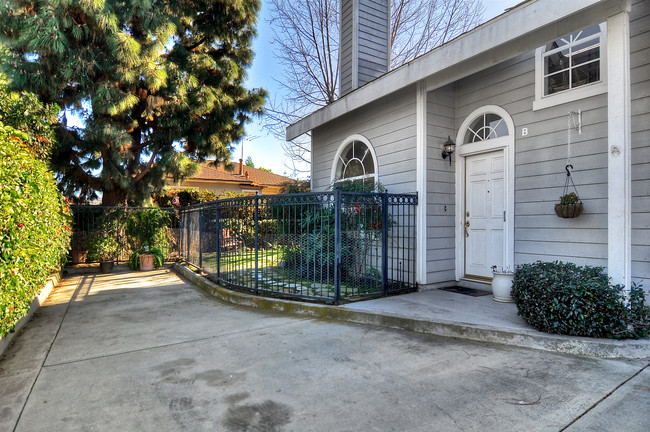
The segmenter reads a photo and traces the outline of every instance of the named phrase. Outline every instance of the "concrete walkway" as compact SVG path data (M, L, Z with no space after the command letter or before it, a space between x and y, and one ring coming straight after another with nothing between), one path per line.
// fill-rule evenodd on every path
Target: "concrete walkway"
M574 337L542 333L532 328L520 317L514 304L493 301L491 295L476 297L440 290L433 290L358 302L341 306L331 306L273 299L234 292L215 284L185 267L175 264L175 270L214 297L229 303L267 310L282 311L306 316L326 318L357 323L374 325L440 336L545 350L570 354L609 358L650 359L650 339L617 341L618 340Z
M428 293L418 293L346 306L303 309L293 303L232 294L240 303L251 302L258 310L215 301L168 269L143 273L83 274L64 278L36 316L27 324L0 361L0 431L351 431L562 431L602 430L647 431L650 427L650 369L647 359L608 359L574 356L497 344L471 342L385 328L383 324L427 331L428 308L424 306ZM336 310L336 320L357 316L369 322L376 318L373 326L337 322L326 318ZM504 313L494 313L506 322L517 319L505 314L511 305L500 305L485 297L489 309L497 305ZM388 300L403 302L400 310L391 310ZM448 324L474 334L469 324ZM452 307L453 297L438 306L443 309ZM294 314L278 313L273 309L288 310L294 305Z

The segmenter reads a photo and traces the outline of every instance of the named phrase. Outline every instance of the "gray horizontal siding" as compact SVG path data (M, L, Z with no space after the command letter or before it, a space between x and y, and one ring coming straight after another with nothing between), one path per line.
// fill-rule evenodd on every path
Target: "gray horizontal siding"
M432 284L454 280L455 276L455 182L453 166L450 166L448 160L441 159L442 145L446 140L448 136L455 136L455 129L456 103L454 90L448 86L428 93L427 98L427 256L426 260L427 278L427 283Z
M572 261L580 264L607 265L607 123L606 94L532 112L534 96L534 52L529 52L461 81L457 87L457 128L472 111L486 105L498 105L512 116L515 126L515 262L519 264L540 259ZM572 134L571 148L574 183L585 205L585 213L578 219L561 219L554 214L554 207L563 191L566 177L565 168L567 153L567 112L580 109L583 113L583 135ZM521 136L522 127L529 129L526 137Z
M633 4L630 16L631 77L632 111L632 174L632 276L633 280L644 285L646 291L650 292L650 113L650 1L636 0Z
M313 168L313 181L314 190L326 190L330 185L330 177L335 154L345 139L354 134L361 134L370 141L377 155L377 170L379 174L379 181L392 193L412 193L416 192L415 175L415 87L410 87L380 100L364 109L356 110L341 118L326 124L314 130L312 134Z
M353 70L352 66L354 57L353 48L354 50L354 33L353 0L341 0L340 27L340 36L339 58L340 76L339 91L340 95L344 95L353 90L353 77L352 79Z
M389 39L390 17L388 0L358 0L355 10L354 2L350 0L343 0L341 4L340 83L340 94L344 95L386 73L389 68ZM356 70L352 65L357 62Z

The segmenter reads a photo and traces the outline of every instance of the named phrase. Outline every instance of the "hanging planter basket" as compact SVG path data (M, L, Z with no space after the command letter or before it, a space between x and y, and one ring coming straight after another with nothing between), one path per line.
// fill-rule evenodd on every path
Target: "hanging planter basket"
M582 202L575 204L556 204L554 209L557 216L564 218L573 218L577 217L581 215L584 209Z
M584 209L584 207L577 193L577 190L571 176L570 168L573 169L573 165L569 164L565 167L567 174L563 194L560 198L560 203L556 204L555 205L554 209L557 216L563 218L574 218L580 216ZM573 192L569 192L569 187L573 187Z

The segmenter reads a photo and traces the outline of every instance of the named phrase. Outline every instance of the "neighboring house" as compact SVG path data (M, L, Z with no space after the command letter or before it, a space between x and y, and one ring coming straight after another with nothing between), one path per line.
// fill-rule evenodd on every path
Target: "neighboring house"
M207 163L202 163L197 174L190 178L175 183L169 179L168 182L168 187L181 189L190 187L203 190L206 189L216 193L226 192L269 195L280 193L283 183L295 181L293 179L255 168L244 165L241 158L232 171L225 168L223 164L215 165Z
M605 267L613 281L629 287L632 280L650 288L650 17L650 0L526 0L498 17L388 73L375 66L387 64L386 34L390 15L389 0L342 0L341 99L287 127L288 140L310 132L312 141L312 191L324 190L338 178L375 178L393 193L418 193L417 281L426 288L448 285L479 286L490 281L492 265L512 268L521 263L558 260ZM585 209L582 216L568 220L555 215L554 208L565 186L569 139L572 177ZM449 136L455 143L455 152L444 159L441 154Z

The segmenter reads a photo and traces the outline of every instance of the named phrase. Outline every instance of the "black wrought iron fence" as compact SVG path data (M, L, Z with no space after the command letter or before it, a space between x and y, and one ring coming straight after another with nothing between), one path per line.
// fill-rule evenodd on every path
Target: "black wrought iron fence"
M131 213L143 210L148 210L152 208L134 207L90 206L70 206L73 217L71 248L68 262L74 264L92 262L88 255L89 245L93 233L100 228L101 224L110 216L117 223L114 235L118 245L117 261L122 262L127 261L134 247L134 240L127 237L125 233L125 223ZM167 235L166 259L179 258L179 214L177 208L164 208L160 210L169 213L169 228Z
M415 254L416 230L415 221L416 195L344 192L333 192L262 196L227 199L180 209L180 253L183 258L207 272L222 283L246 290L322 300L335 303L373 296L389 295L416 289L415 274Z

